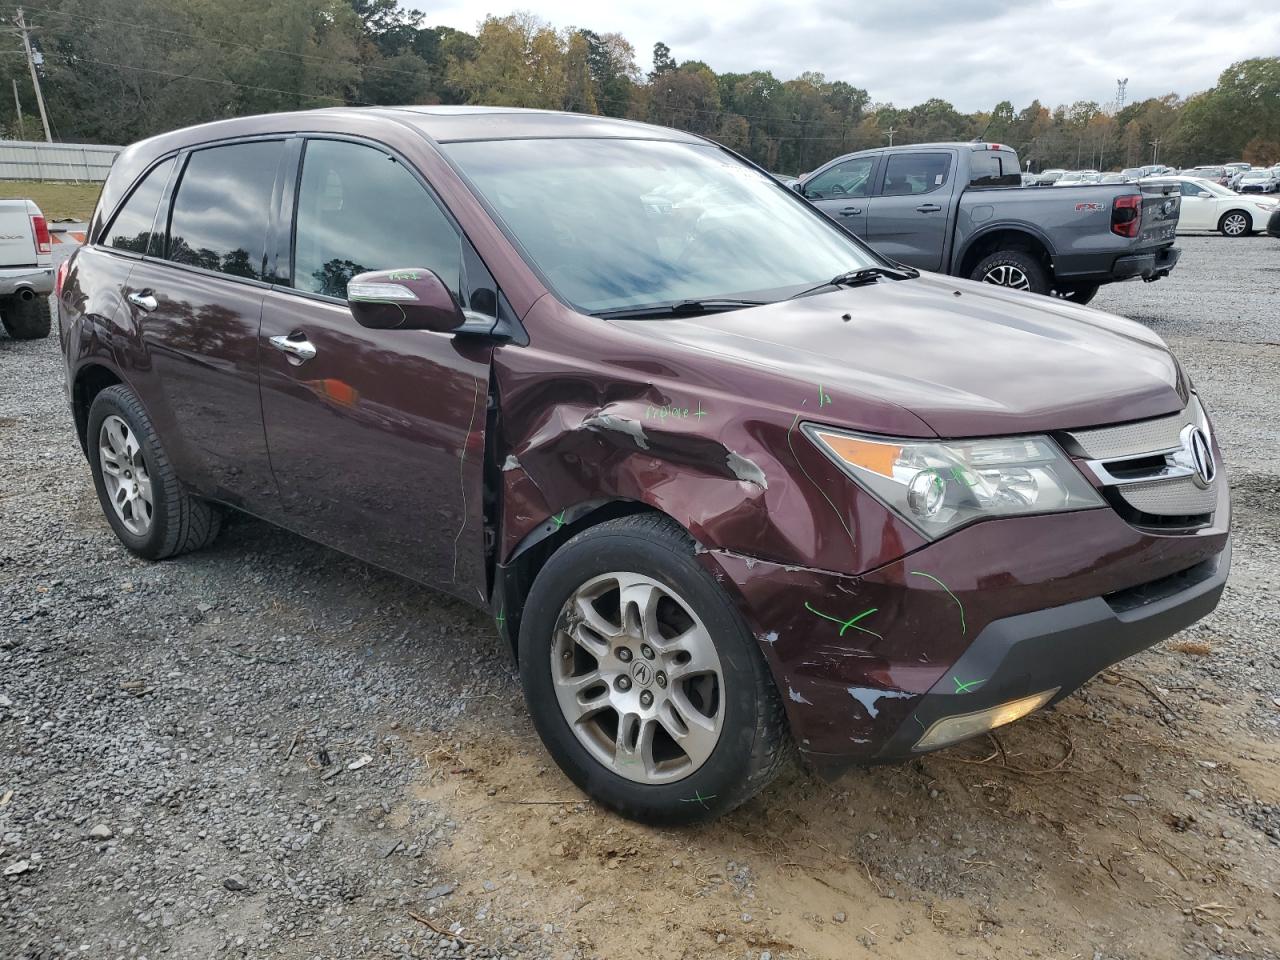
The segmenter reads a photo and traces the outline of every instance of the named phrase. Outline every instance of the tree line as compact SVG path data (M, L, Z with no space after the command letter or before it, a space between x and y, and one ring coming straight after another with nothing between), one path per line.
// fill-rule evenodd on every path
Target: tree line
M886 145L975 138L1010 143L1035 170L1056 167L1108 169L1158 161L1179 166L1241 159L1257 163L1280 161L1280 57L1245 60L1228 66L1211 89L1185 97L1172 93L1122 106L1086 101L1050 107L1036 100L1020 109L1006 99L989 110L965 114L940 97L907 108L873 100L868 91L812 71L783 81L767 71L717 73L704 61L681 60L663 43L655 45L649 69L641 69L634 47L620 34L556 27L527 12L485 17L474 34L424 23L425 17L390 0L100 0L37 0L21 5L33 30L42 85L56 139L72 142L126 143L180 126L244 114L343 105L470 103L559 109L649 121L711 137L776 172L802 173L843 152ZM23 120L14 102L0 95L2 133L10 138L40 139L32 85L24 58L12 54L0 60L4 93L15 86ZM18 3L0 0L0 16L11 21Z

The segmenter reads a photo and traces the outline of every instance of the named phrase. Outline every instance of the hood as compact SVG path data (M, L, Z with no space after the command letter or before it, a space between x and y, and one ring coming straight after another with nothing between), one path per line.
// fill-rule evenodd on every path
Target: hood
M857 402L895 405L914 414L939 436L956 437L1024 433L1102 425L1175 413L1184 406L1178 365L1160 338L1138 323L1057 300L927 273L918 279L876 283L749 309L691 319L622 321L654 336L803 383L806 395L812 384L823 384ZM839 421L835 404L828 412Z

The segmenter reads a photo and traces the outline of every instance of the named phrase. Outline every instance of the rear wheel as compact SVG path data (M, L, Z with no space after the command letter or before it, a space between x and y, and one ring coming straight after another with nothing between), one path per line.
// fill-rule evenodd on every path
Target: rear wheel
M1038 294L1049 293L1048 279L1044 268L1031 254L1018 250L1003 250L990 254L978 263L970 274L970 279L977 281Z
M1219 231L1224 235L1230 237L1241 237L1246 236L1252 232L1250 219L1247 213L1237 210L1232 210L1223 215L1218 226Z
M670 519L635 515L610 521L578 534L559 549L540 571L530 592L521 621L518 657L526 702L543 741L565 774L594 799L627 817L651 823L678 823L710 818L731 810L763 788L778 772L791 750L781 703L756 642L727 595L694 558L692 541Z
M51 330L51 311L48 296L38 294L32 298L25 300L18 296L5 297L0 302L0 319L6 331L12 338L24 340L46 338Z
M221 515L219 508L188 493L179 482L147 414L137 397L124 385L115 385L102 390L94 399L89 412L86 437L89 460L100 503L112 529L129 550L145 559L156 560L199 549L212 543L220 529Z

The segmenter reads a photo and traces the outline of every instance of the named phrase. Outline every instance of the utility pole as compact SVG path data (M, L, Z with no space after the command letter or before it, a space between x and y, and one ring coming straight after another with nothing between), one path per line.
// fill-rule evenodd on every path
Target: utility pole
M1150 141L1150 145L1153 147L1152 160L1153 165L1157 163L1158 149L1161 141L1159 138Z
M19 7L16 12L16 26L22 40L34 88L46 142L52 143L50 129L37 71L22 8Z
M1118 78L1117 83L1116 113L1118 113L1124 109L1126 98L1126 91L1128 78Z
M20 139L25 141L25 127L21 104L16 83L16 78L12 78L12 84L20 135Z
M888 143L889 146L893 146L893 142L895 131L895 127L891 126L887 131Z

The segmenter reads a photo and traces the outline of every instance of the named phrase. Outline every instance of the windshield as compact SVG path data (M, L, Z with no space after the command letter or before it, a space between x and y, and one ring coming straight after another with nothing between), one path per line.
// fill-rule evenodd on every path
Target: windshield
M846 272L882 262L768 176L710 145L623 139L534 139L453 143L442 146L559 296L584 313L691 300L731 299L776 300Z
M1244 180L1268 180L1272 175L1269 171L1263 170L1258 170L1256 171L1249 171L1245 172L1242 178Z

